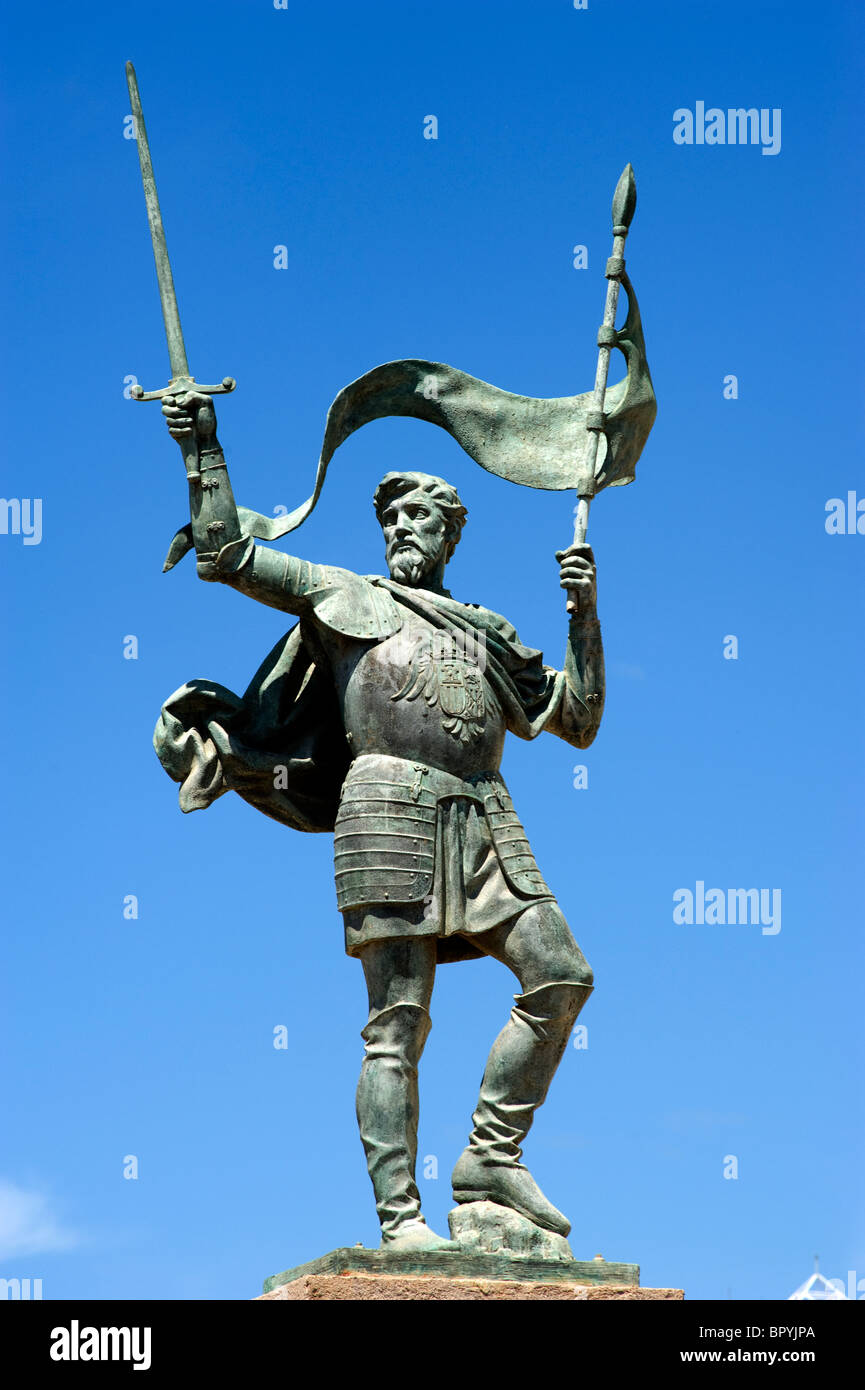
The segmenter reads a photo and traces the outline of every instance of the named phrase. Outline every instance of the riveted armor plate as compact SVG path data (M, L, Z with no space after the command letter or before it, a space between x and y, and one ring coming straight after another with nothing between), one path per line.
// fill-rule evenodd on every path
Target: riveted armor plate
M387 755L361 755L349 768L336 818L334 844L337 902L340 910L382 903L403 904L425 900L432 891L435 875L438 804L442 799L458 796L472 800L484 811L503 875L509 886L525 897L552 896L541 875L503 779L494 771L464 779L435 767Z
M504 780L499 780L493 790L485 792L484 803L491 835L503 872L509 884L521 893L532 896L548 895L550 891L541 874L522 825L518 818Z
M379 902L407 903L422 900L430 893L434 873L437 797L423 786L424 770L402 759L365 756L353 763L344 785L335 824L334 852L337 899L339 910Z

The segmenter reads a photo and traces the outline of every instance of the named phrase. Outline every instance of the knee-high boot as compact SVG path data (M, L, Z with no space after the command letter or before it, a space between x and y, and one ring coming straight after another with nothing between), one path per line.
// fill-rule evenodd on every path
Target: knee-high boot
M458 1204L486 1199L511 1208L541 1227L568 1236L570 1221L547 1200L527 1169L520 1162L522 1144L530 1128L536 1109L541 1105L564 1052L573 1023L593 986L565 981L543 986L517 997L509 1019L493 1045L485 1070L468 1146L458 1161L453 1176L454 1199Z
M357 1118L382 1230L382 1245L389 1248L418 1249L449 1248L450 1243L437 1236L424 1222L415 1176L418 1118L418 1063L432 1023L426 1009L417 1005L399 1002L373 1016L361 1033L367 1046L357 1090Z

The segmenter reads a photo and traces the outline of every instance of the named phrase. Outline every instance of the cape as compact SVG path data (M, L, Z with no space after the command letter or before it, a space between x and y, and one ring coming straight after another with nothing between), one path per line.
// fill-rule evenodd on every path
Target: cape
M179 802L184 813L205 808L228 791L234 791L257 810L294 829L309 832L332 832L342 785L352 759L331 677L317 666L313 656L314 644L305 640L303 619L282 637L263 662L242 697L208 680L192 680L166 700L154 733L154 748L167 774L180 785ZM564 691L565 675L543 665L541 652L522 646L513 627L503 617L477 605L463 604L448 596L408 588L381 576L364 576L365 581L388 591L399 610L410 610L439 630L484 640L486 660L485 674L501 707L508 730L530 740L546 728L556 712Z

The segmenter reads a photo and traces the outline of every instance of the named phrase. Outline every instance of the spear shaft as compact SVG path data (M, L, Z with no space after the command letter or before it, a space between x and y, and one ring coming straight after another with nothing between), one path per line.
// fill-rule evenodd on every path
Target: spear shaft
M585 541L594 486L600 435L604 430L604 409L611 350L616 342L615 324L621 278L625 267L624 246L636 204L635 178L632 166L628 163L619 179L612 204L613 242L612 252L606 267L607 288L603 320L597 336L598 358L591 405L586 418L588 436L583 471L587 480L579 491L574 526L574 545ZM579 607L577 594L571 593L566 604L568 613L576 613Z

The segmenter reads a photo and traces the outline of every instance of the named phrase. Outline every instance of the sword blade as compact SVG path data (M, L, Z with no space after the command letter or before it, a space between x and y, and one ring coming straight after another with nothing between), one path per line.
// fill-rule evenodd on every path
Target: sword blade
M168 348L172 379L189 377L188 361L181 327L174 284L151 159L135 70L131 62L126 63L126 72L151 237Z

